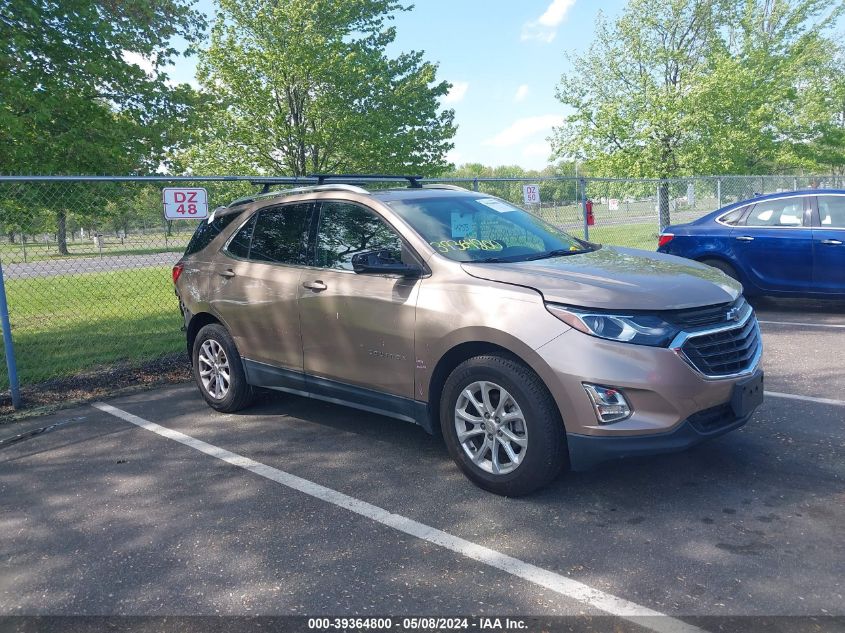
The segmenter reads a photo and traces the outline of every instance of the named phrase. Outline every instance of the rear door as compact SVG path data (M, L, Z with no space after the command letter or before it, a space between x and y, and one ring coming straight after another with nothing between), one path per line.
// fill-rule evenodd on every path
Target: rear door
M787 292L806 291L813 278L813 233L810 224L810 202L807 196L792 196L756 202L743 221L732 231L732 240L735 253L751 281L762 290L773 292Z
M828 294L845 294L845 195L818 195L816 199L817 212L813 214L813 254L814 270L813 275L814 283L813 291Z
M313 203L294 203L261 209L230 238L215 260L211 305L224 321L244 358L300 373L303 367L298 302L301 275L307 256L308 229L313 207Z

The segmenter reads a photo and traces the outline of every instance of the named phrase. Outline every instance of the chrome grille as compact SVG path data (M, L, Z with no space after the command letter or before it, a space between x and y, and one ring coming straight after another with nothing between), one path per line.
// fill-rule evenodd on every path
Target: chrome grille
M683 341L675 348L693 367L706 376L716 378L746 373L753 369L759 359L762 349L762 343L759 327L750 305L743 303L740 310L738 322L734 326L728 325L697 332L683 334Z

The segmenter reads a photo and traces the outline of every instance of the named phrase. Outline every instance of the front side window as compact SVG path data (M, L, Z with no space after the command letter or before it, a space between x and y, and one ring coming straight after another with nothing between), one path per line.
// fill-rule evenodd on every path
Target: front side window
M398 234L373 212L356 204L341 202L322 202L316 244L316 265L321 267L352 271L352 258L355 254L373 251L388 251L383 257L389 256L399 262L409 263L408 255Z
M796 197L784 199L759 202L754 206L744 225L754 227L798 227L803 226L804 204L804 198Z
M307 265L307 249L308 229L312 204L296 204L262 210L258 213L248 258L254 261L300 265Z
M818 200L819 218L820 226L824 228L845 228L845 196L819 196Z
M594 250L595 246L579 240L503 200L479 195L476 199L469 196L439 197L393 201L386 203L441 255L457 261L491 262L522 261L547 257L579 254Z

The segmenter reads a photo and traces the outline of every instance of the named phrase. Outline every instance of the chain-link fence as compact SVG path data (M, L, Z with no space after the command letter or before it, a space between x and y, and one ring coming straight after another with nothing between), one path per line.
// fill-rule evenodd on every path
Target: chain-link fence
M133 178L1 177L0 186L0 261L3 269L18 379L31 392L89 372L106 373L117 365L131 366L185 352L180 317L170 277L171 266L178 260L196 226L196 221L164 221L162 213L162 187L206 187L211 208L259 191L252 177L186 178ZM446 182L506 199L577 236L601 243L655 249L661 226L688 221L727 204L762 193L810 187L843 187L839 178L779 176L730 177L725 176L665 181L585 178L431 179L426 182ZM525 204L523 186L538 185L540 202ZM0 391L11 387L4 357L0 361ZM366 186L397 186L395 182Z

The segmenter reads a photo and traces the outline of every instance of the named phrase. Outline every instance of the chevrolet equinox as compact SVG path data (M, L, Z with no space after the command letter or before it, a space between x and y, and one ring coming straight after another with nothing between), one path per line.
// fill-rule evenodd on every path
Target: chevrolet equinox
M758 323L737 282L712 267L669 255L590 243L576 238L501 199L447 185L424 185L412 178L410 187L372 191L350 184L329 184L278 191L239 200L215 210L197 229L173 273L196 384L207 403L217 411L234 412L248 406L259 387L341 404L418 424L430 433L440 432L457 466L479 487L503 495L524 495L552 481L565 466L579 471L606 460L680 450L744 425L763 398L762 345Z

